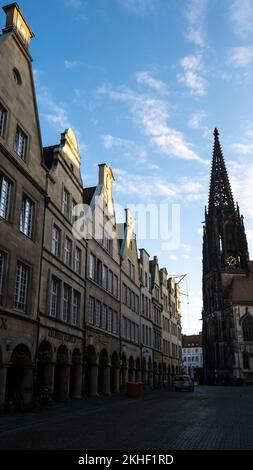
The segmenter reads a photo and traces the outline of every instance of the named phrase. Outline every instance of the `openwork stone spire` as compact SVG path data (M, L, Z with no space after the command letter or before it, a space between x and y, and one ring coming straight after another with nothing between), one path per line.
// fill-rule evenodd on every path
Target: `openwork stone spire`
M222 151L219 140L219 131L215 128L213 133L214 137L214 145L212 166L210 187L209 198L209 210L215 207L228 208L234 209L234 203L233 196L226 168Z

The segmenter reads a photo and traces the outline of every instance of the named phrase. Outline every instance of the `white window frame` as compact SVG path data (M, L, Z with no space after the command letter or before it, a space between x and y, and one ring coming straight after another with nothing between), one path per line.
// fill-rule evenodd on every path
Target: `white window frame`
M9 179L2 175L1 174L0 187L0 217L7 221L9 221L10 215L10 210L11 192L12 184L9 180Z
M15 138L15 142L14 149L18 156L23 160L25 160L26 155L28 138L27 136L22 129L18 126L17 126Z
M35 206L33 201L27 196L23 195L21 210L20 215L20 232L27 236L28 238L32 238L33 233L34 215L34 210Z
M15 292L14 301L14 305L16 309L23 311L25 311L27 307L28 288L29 282L29 267L21 262L19 261L18 260L16 271Z

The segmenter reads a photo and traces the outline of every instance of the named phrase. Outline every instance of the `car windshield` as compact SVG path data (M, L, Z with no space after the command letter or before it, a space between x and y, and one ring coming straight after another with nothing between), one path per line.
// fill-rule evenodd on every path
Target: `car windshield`
M189 376L177 376L176 375L175 380L180 381L190 381L190 380Z

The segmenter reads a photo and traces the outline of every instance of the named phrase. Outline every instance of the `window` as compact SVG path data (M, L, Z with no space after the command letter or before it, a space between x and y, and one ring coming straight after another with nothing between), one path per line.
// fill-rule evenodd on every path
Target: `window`
M18 262L17 267L16 275L15 292L14 304L17 309L24 311L26 310L27 302L28 285L29 277L29 269L27 266L20 262Z
M74 215L75 206L78 204L73 200L72 201L72 211L71 216L72 224L74 224L76 220L76 215Z
M0 304L2 304L3 291L4 283L5 266L6 264L6 255L4 252L0 251Z
M75 249L75 250L74 269L77 274L80 274L81 270L81 251L77 246Z
M109 332L112 332L112 311L109 307L108 310L108 319L107 328Z
M77 325L78 323L79 303L80 305L80 294L76 291L74 291L73 296L72 313L72 323L73 325Z
M6 109L0 104L0 136L3 137L5 132L6 123L7 113Z
M52 236L52 254L58 257L59 255L60 257L60 239L61 233L57 226L54 225L53 227Z
M116 297L118 297L118 277L119 276L115 275L113 277L113 295Z
M22 82L21 76L20 73L17 68L14 68L13 71L13 75L14 81L15 81L17 85L21 86Z
M112 294L113 290L113 275L112 271L109 270L108 277L108 288L109 292L111 292Z
M102 262L98 259L97 258L96 269L96 282L100 285L102 285Z
M23 196L23 198L20 217L20 231L27 236L27 237L32 238L33 227L34 209L34 204L27 196Z
M68 218L69 214L69 192L64 188L63 192L62 207L62 211L64 215L64 216Z
M25 133L18 127L17 127L15 139L15 143L14 148L15 151L22 160L26 159L25 158L27 145L27 137Z
M97 301L96 302L96 309L95 322L95 326L100 327L101 325L101 302Z
M123 294L122 292L123 296L122 294L123 298L123 302L126 306L127 302L127 288L125 284L123 284Z
M93 280L95 280L95 265L96 259L94 255L92 254L90 254L89 272L89 277Z
M107 306L103 304L102 307L102 319L101 324L102 322L102 327L105 331L107 327Z
M113 333L116 334L118 333L118 314L115 310L113 313Z
M107 266L103 265L102 268L102 285L104 289L107 289L108 285L108 270Z
M139 298L136 294L135 296L135 311L138 315L139 313Z
M147 272L145 272L145 286L148 287L148 281Z
M88 321L90 324L94 324L94 312L95 304L95 300L94 298L90 296L89 299L89 306L88 317Z
M244 341L253 341L253 319L251 316L247 315L243 321L243 335Z
M71 260L71 249L72 245L71 240L67 237L65 238L64 249L64 263L69 266L70 266Z
M11 188L11 184L9 180L3 176L0 176L0 217L8 221L9 220L10 212L10 208Z
M59 280L53 277L51 283L51 293L50 312L50 316L56 318L58 310L59 293L60 289L60 285Z
M69 287L66 285L64 285L63 294L63 303L62 316L62 320L66 322L68 321L69 311L70 307L71 291L70 287Z

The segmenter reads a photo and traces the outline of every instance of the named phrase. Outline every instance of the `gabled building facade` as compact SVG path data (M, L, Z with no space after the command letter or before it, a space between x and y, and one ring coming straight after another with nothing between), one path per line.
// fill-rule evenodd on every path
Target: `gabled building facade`
M3 8L6 14L6 24L0 39L0 62L1 66L0 81L0 316L1 320L0 341L0 408L6 400L15 400L20 406L30 403L33 394L35 361L37 345L41 256L44 220L45 182L46 170L43 164L42 146L32 71L32 60L29 50L29 46L33 33L17 4L14 3Z
M91 188L85 188L83 194L83 201L91 210L92 219L90 236L88 240L87 265L86 274L87 281L85 346L86 358L86 369L85 380L87 394L92 396L119 392L120 380L120 263L119 245L116 234L116 222L113 195L113 186L114 178L111 168L102 163L99 167L98 185Z
M142 379L145 385L153 387L153 332L152 309L151 280L151 275L149 269L149 260L150 256L144 248L139 250L140 254L139 262L141 287L140 296L141 307L140 310L140 320L141 342L140 346L141 350Z
M130 209L125 209L125 224L118 224L118 235L120 243L121 271L121 349L122 371L121 383L124 390L128 381L141 381L141 375L140 340L140 277L138 255L135 231L134 232L135 222Z
M153 260L150 260L151 287L152 301L152 307L153 329L153 347L154 351L153 355L153 359L154 387L162 386L163 380L163 363L162 340L162 313L163 309L162 298L162 291L160 281L160 277L158 260L157 256L154 256Z
M80 156L76 139L73 131L69 129L61 134L60 144L44 148L44 160L48 170L47 177L47 198L44 229L39 316L40 320L39 339L37 359L37 386L39 390L46 387L56 400L64 401L70 397L75 398L80 398L82 394L83 366L83 348L85 297L86 240L77 238L73 229L75 218L73 211L78 204L82 204L83 196L83 186L80 168Z

